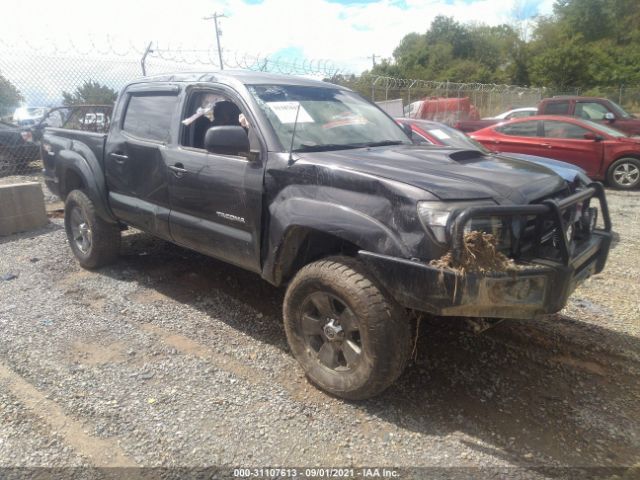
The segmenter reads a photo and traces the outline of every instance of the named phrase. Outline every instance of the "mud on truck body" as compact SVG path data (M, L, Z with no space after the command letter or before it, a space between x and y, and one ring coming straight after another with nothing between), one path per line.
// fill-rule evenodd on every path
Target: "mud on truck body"
M71 248L83 268L97 268L116 260L121 231L129 226L254 272L272 284L286 286L283 315L290 348L312 383L333 394L351 399L363 399L380 393L400 375L409 358L414 330L409 313L414 310L434 315L532 319L561 309L578 283L603 269L611 240L611 226L602 185L565 180L544 166L479 151L413 145L406 132L379 108L345 88L311 80L252 72L180 74L140 79L127 85L119 96L107 135L47 127L42 145L48 186L65 200L65 226ZM463 253L466 231L489 231L497 240L497 248L514 261L517 268L504 272L465 272L429 265L448 252L455 258Z

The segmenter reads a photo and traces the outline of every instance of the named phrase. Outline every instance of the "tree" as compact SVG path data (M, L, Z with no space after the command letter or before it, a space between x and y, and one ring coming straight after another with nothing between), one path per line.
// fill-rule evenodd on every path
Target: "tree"
M62 92L63 100L63 104L67 106L85 104L106 104L110 105L114 104L117 97L117 92L111 88L94 81L90 80L86 81L72 93L69 93L65 91Z
M405 36L393 53L393 62L382 62L371 72L376 74L408 78L419 78L438 81L500 83L511 83L515 79L528 79L523 63L525 55L520 47L522 42L513 27L506 25L493 26L477 25L464 25L449 17L437 16L425 34L411 33Z
M569 87L582 86L590 84L589 68L585 68L585 59L589 58L588 50L584 45L581 36L576 36L563 42L553 49L547 49L534 57L530 66L531 76L532 81L539 85L551 86L564 88Z
M24 99L24 98L18 89L10 81L0 74L0 110L9 109L17 107Z
M637 66L640 59L640 9L636 0L558 0L554 6L554 16L539 19L534 30L533 38L529 45L529 68L532 80L535 84L554 87L580 87L585 88L615 86L640 83L640 72Z
M493 26L478 24L462 24L449 17L439 16L435 18L425 33L408 33L393 51L393 58L381 62L371 70L371 74L438 81L496 83L542 86L570 91L575 87L593 91L601 86L605 91L610 87L619 91L622 85L640 85L640 13L639 0L556 0L553 15L535 18L529 23L530 0L515 0L513 10L514 24Z

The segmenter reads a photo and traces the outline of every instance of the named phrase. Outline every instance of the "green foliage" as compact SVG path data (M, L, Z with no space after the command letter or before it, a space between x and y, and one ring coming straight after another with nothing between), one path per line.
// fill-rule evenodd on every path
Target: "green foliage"
M408 78L424 78L432 80L451 81L488 82L505 83L517 74L522 78L520 69L516 67L515 54L521 54L518 36L514 29L507 25L492 27L481 25L463 25L448 17L437 16L425 34L412 33L405 36L393 53L393 61L384 61L375 67L371 73L392 76L400 76Z
M90 80L85 82L72 93L69 93L65 91L62 92L63 100L63 104L67 106L86 104L100 104L113 105L117 97L117 92L114 90L106 86Z
M411 33L405 36L393 52L393 58L378 64L370 73L397 77L459 82L503 83L552 87L558 89L573 87L590 88L597 86L618 86L640 83L640 1L636 0L557 0L554 6L554 14L548 17L536 18L528 41L523 40L522 29L510 25L488 26L480 24L461 24L449 17L437 16L425 33Z
M640 6L636 0L558 0L554 7L555 14L551 17L540 19L536 26L533 39L529 46L531 53L530 73L532 81L540 85L592 87L598 85L602 86L640 83L640 72L638 68L640 57Z
M24 99L22 95L18 89L8 80L0 74L0 111L17 107Z

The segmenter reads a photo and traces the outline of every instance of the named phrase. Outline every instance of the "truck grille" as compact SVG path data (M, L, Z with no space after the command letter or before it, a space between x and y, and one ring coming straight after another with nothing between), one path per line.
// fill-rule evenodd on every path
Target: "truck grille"
M498 240L497 245L500 250L511 258L524 261L533 258L547 258L553 260L559 260L567 265L580 243L588 241L596 225L599 211L602 215L605 231L612 230L603 185L596 182L580 190L561 192L549 198L544 198L527 205L489 206L470 207L461 212L455 219L451 227L454 259L460 258L464 243L464 232L471 230L480 230L492 233ZM600 210L590 206L592 198L598 198Z

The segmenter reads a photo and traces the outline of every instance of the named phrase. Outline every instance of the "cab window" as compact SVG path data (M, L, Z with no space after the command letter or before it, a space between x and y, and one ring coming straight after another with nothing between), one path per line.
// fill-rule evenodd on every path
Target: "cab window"
M554 102L548 102L544 109L544 114L549 115L569 115L569 101L556 101Z
M172 116L178 103L178 98L176 94L160 92L156 93L133 94L130 96L121 130L138 138L166 143L170 141L170 133Z
M593 102L577 102L575 109L575 115L581 118L589 120L603 120L606 114L610 112L608 108L601 103Z
M182 124L181 144L187 147L204 149L204 138L208 129L217 126L243 126L248 132L248 124L238 105L225 95L211 91L193 91L187 102L187 107L183 115Z

